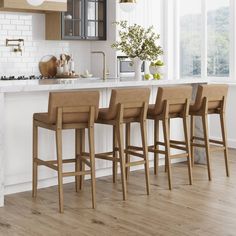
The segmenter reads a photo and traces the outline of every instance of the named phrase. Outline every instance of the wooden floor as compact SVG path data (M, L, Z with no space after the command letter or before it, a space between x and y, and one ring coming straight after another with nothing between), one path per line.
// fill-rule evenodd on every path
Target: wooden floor
M128 185L128 200L125 202L122 201L121 183L113 185L111 177L97 179L97 210L91 209L90 181L86 181L85 187L82 192L75 193L73 184L64 185L65 195L65 214L58 214L58 201L57 188L53 187L40 190L36 201L31 199L31 192L28 192L6 196L6 206L0 209L0 235L8 236L20 235L24 236L31 235L41 235L45 236L52 235L61 235L65 236L74 235L99 235L104 236L109 235L143 235L169 235L167 236L178 235L217 235L221 236L230 235L236 235L236 151L230 151L231 177L226 179L223 158L221 155L215 155L212 162L213 182L208 182L206 166L196 165L194 169L194 185L189 187L188 182L187 167L184 163L175 165L173 169L173 191L168 191L167 177L162 167L158 177L153 175L153 170L151 170L151 196L146 196L145 192L144 171L133 172Z

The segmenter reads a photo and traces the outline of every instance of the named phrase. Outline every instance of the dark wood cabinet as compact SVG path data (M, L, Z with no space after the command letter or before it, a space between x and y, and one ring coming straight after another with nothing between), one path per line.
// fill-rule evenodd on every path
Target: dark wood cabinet
M69 40L106 40L107 6L107 0L68 0L67 5L67 11L57 16L56 13L48 13L46 16L46 39L56 40L60 39Z

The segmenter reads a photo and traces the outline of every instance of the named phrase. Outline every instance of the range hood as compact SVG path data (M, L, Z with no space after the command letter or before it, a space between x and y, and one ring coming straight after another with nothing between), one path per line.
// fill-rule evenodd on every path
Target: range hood
M44 0L42 4L38 6L36 6L29 4L27 0L0 0L0 10L5 11L16 11L35 12L52 12L50 11L56 12L67 11L67 0Z

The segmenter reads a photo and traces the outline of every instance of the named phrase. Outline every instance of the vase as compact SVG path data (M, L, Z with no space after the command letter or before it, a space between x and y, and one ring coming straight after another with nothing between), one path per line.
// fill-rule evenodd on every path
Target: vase
M135 76L135 80L140 81L142 80L142 74L141 70L143 61L139 58L137 57L136 57L132 59L134 68Z

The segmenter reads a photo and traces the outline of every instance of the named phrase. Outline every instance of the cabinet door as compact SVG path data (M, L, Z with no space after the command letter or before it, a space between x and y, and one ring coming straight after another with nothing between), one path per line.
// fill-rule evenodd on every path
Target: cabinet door
M84 21L85 37L86 39L97 40L106 40L106 0L85 0L85 23Z
M62 39L83 39L84 37L84 0L68 0L67 3L67 12L63 13L62 14Z

